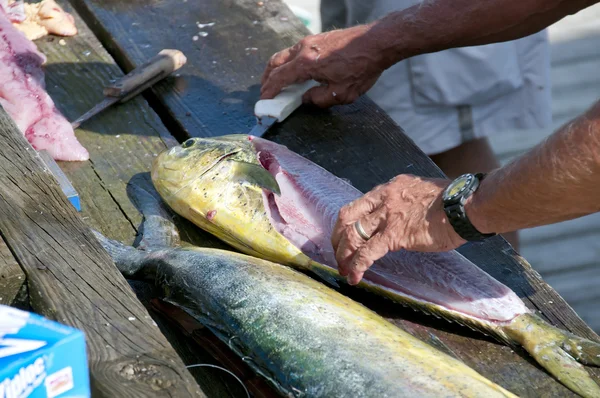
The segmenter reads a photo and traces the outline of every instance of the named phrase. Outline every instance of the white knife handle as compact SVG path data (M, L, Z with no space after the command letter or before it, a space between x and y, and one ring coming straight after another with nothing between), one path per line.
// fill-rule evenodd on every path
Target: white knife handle
M274 99L259 100L255 105L254 112L257 117L261 118L266 116L274 118L279 122L281 122L285 119L296 109L301 105L304 93L316 86L320 85L320 83L313 80L310 80L299 84L295 84L285 87Z

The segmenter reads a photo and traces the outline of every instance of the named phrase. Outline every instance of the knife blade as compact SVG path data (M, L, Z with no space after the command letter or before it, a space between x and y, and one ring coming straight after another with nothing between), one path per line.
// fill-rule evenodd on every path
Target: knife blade
M261 137L276 123L281 122L285 119L302 104L302 97L307 91L316 86L321 84L313 80L309 80L302 83L290 85L286 87L276 96L272 99L259 100L255 105L254 109L254 113L257 119L257 123L252 129L249 134L254 136Z
M101 112L115 103L124 103L142 92L184 65L187 61L186 57L181 51L173 49L163 49L155 56L142 65L134 69L110 85L104 88L103 93L106 98L71 123L74 130L76 128L93 116Z

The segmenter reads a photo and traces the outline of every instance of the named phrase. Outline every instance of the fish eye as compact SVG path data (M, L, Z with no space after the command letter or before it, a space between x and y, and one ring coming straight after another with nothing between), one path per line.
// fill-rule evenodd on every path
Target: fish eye
M192 146L195 142L196 140L193 138L185 141L181 144L182 148L188 148Z

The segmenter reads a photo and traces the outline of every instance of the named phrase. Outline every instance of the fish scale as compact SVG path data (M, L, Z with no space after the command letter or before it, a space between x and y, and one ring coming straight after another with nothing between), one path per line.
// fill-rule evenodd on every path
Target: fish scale
M469 397L516 397L508 391L485 378L458 360L439 351L410 335L370 310L307 276L285 266L234 252L196 247L174 248L164 247L176 233L168 231L169 222L165 220L152 226L164 228L165 241L161 245L156 231L151 232L155 246L139 250L106 238L96 231L96 236L124 276L156 281L164 293L164 300L181 308L211 330L254 370L268 381L284 396L305 397ZM146 225L139 230L148 231Z

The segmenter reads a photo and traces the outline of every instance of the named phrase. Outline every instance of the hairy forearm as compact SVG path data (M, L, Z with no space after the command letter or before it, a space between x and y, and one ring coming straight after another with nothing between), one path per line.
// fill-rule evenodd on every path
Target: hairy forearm
M558 222L590 214L600 210L600 100L584 114L561 128L554 134L515 161L489 174L483 181L477 192L468 199L466 211L474 226L484 233L494 232L501 233Z
M421 54L439 51L451 48L486 44L517 39L537 32L568 15L576 12L600 0L486 0L482 1L462 0L426 0L421 3L402 11L393 13L370 24L370 35L373 39L373 44L383 55L383 67L386 68L405 58Z

